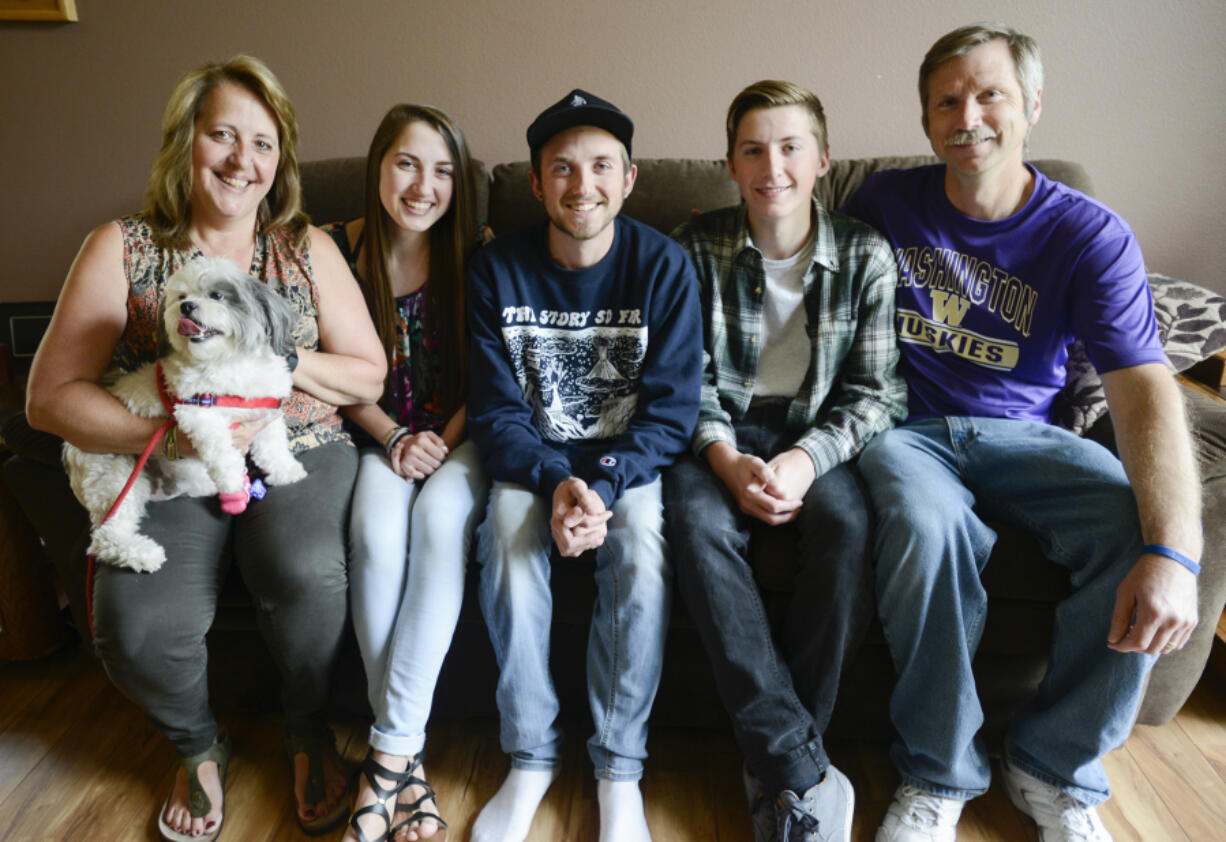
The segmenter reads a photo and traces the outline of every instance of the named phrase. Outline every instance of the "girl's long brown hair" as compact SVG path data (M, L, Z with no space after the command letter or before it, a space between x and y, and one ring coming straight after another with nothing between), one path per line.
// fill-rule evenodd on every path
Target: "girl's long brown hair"
M408 124L421 121L435 129L445 140L453 165L453 193L449 209L429 230L429 276L426 288L426 324L438 335L440 367L439 380L445 414L450 415L464 403L467 386L468 357L465 303L465 268L477 243L476 196L472 162L464 135L452 118L440 110L427 105L400 104L390 109L381 122L371 142L366 163L365 194L365 221L361 249L366 254L363 292L391 367L396 336L396 317L392 286L387 269L389 251L395 224L384 209L380 197L380 174L383 158Z

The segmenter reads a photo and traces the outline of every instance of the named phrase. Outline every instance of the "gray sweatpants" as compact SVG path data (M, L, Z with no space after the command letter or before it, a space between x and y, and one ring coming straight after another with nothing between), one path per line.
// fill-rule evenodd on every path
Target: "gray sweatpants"
M267 496L236 517L223 514L216 498L183 498L151 503L141 529L167 550L167 562L155 573L142 573L98 563L94 583L95 648L114 684L143 710L184 756L206 751L218 732L208 699L205 634L212 624L220 591L233 561L258 607L258 625L280 672L287 729L302 732L319 722L346 617L346 526L349 503L358 462L356 448L335 442L298 455L309 475L295 484L270 488Z

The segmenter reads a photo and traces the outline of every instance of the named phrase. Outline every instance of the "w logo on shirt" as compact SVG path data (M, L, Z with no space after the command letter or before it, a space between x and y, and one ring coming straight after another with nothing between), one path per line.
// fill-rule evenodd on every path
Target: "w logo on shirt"
M933 320L939 323L951 325L955 327L960 326L971 302L967 299L948 292L935 291L930 291L933 303Z

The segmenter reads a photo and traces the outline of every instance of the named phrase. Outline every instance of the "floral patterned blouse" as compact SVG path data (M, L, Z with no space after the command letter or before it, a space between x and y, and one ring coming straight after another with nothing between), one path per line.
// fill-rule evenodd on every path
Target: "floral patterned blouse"
M111 361L114 368L132 370L156 358L158 311L165 283L172 274L192 259L203 256L195 245L185 250L160 247L154 244L151 229L138 214L117 220L124 242L123 266L129 289L126 324ZM258 235L249 274L271 285L290 302L299 317L292 334L296 345L313 350L320 346L317 320L318 294L314 283L308 245L298 246L284 230L267 235ZM336 407L296 389L282 404L292 450L300 452L335 441L350 442Z
M389 374L388 388L379 405L396 423L415 433L427 430L440 431L445 424L442 395L439 386L440 361L437 332L425 324L427 282L418 289L395 299L396 321L396 336ZM352 253L344 223L339 222L322 226L339 247L355 276L360 279L357 267L357 256Z

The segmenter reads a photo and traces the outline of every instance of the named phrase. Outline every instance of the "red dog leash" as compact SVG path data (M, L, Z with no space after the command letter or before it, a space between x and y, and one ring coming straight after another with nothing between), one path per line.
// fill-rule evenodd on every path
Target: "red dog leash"
M256 398L250 399L232 395L197 394L185 399L172 395L167 388L161 363L159 360L155 365L157 388L163 405L170 417L152 436L138 459L125 485L99 525L109 520L120 506L142 471L157 444L175 423L174 405L184 404L208 407L212 406L246 408L279 408L280 400L276 398ZM87 558L86 594L87 616L91 638L94 636L93 584L95 568L95 557L91 553Z

